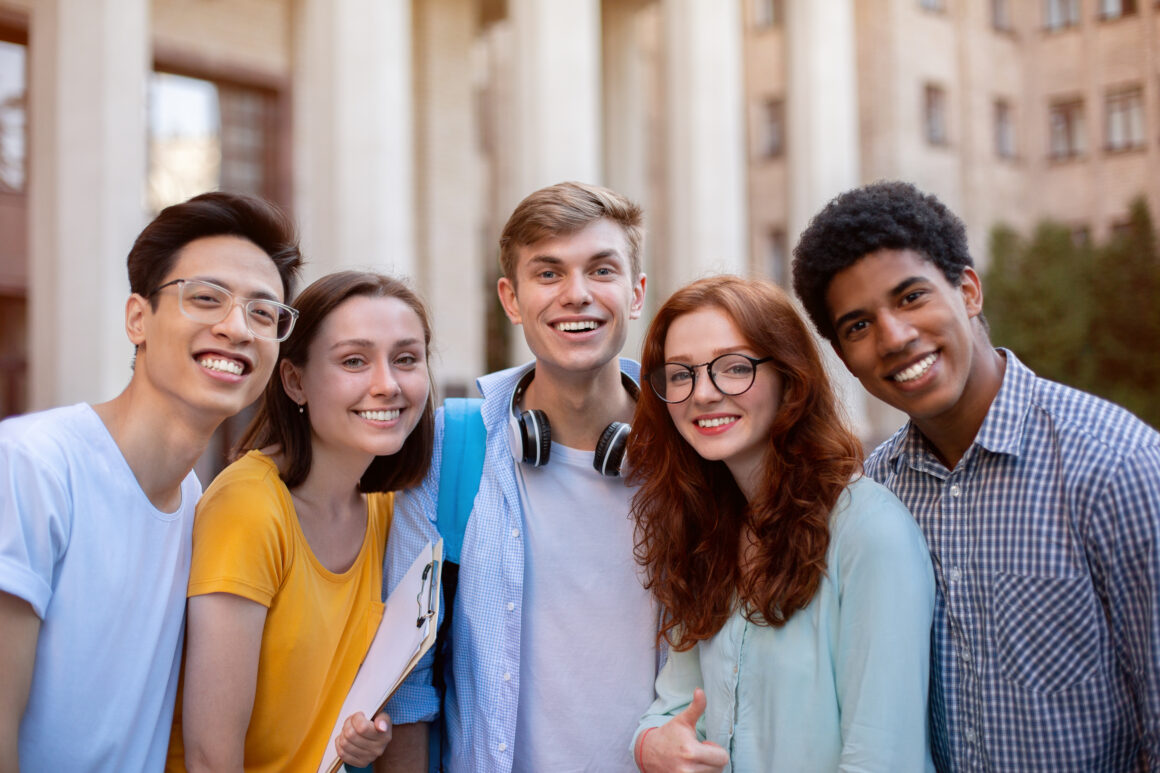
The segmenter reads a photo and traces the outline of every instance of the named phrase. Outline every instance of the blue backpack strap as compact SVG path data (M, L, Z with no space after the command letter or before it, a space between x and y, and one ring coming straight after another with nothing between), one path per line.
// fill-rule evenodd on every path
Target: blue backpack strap
M447 561L458 564L467 523L481 479L486 441L486 431L481 412L482 398L449 398L444 401L444 429L437 515L438 530L444 541L444 556Z

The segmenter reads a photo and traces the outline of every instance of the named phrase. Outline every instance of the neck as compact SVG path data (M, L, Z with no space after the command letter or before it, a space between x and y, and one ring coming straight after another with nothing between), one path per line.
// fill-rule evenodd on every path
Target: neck
M914 422L930 443L936 456L948 470L953 469L973 443L1002 384L1007 360L989 343L984 333L979 335L984 340L976 342L970 375L956 405L944 415Z
M171 512L181 504L181 484L204 451L221 420L211 421L190 411L179 410L136 388L132 382L122 393L110 401L94 405L93 409L104 424L121 452L142 490L153 505L162 511Z
M554 371L537 364L536 375L524 394L522 410L535 409L544 411L551 420L553 442L581 450L593 450L602 432L613 421L630 422L636 402L623 385L618 360L614 359L599 370L581 374Z
M362 453L342 453L326 446L312 436L312 459L311 468L304 481L292 491L293 495L300 500L308 503L314 513L329 513L336 514L344 512L354 503L361 502L362 496L358 489L359 481L375 457Z

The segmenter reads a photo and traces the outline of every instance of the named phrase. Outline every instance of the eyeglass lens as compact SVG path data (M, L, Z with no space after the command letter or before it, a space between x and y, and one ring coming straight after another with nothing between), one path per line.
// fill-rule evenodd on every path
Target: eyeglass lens
M749 389L754 380L756 368L753 361L743 355L737 354L724 354L705 364L710 380L719 391L727 395L738 395ZM662 369L650 373L649 382L658 397L667 402L681 402L691 395L695 383L697 366L691 366L680 363L666 363Z
M228 316L234 305L234 296L224 289L212 284L196 280L186 280L182 283L180 297L182 311L193 320L206 324L217 324ZM247 327L254 336L269 340L282 340L288 336L294 321L294 316L284 304L262 299L249 299L242 304Z

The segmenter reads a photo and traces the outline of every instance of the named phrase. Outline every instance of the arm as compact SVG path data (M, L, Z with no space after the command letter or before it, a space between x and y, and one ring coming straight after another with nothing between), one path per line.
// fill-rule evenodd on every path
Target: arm
M1154 443L1125 459L1096 503L1089 542L1092 558L1093 582L1109 616L1112 642L1122 669L1127 675L1140 720L1142 759L1149 771L1160 771L1160 444Z
M429 765L428 747L430 727L425 721L396 726L394 736L385 753L376 763L374 769L378 773L426 773Z
M666 771L695 771L699 773L714 773L723 769L729 761L728 753L717 744L701 740L695 726L707 707L699 658L699 646L683 652L670 651L669 657L656 680L657 697L643 717L632 743L633 756L641 770L647 773Z
M15 773L19 770L18 753L19 727L29 696L41 621L30 604L16 596L0 591L0 771Z
M842 751L839 768L843 771L919 771L930 768L927 710L930 635L934 598L933 572L925 540L908 511L887 490L879 489L876 496L856 499L852 507L866 507L866 512L853 512L833 539L839 540L836 571L840 596L838 644L834 664L841 720Z
M260 604L228 593L213 593L190 598L188 606L183 712L183 734L187 769L192 773L199 771L242 771L245 737L254 703L260 647L267 609Z

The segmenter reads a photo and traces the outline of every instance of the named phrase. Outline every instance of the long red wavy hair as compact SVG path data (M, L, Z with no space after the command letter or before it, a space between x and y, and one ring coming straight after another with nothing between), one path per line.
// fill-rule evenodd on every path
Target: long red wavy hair
M663 365L665 340L673 320L685 314L713 306L728 315L757 356L774 358L764 366L776 368L782 384L781 404L771 426L765 459L763 497L748 503L723 461L703 460L679 434L664 403L646 385L637 401L627 452L631 465L630 482L640 486L633 500L637 560L645 570L646 584L666 610L658 636L680 651L717 634L738 602L751 622L778 627L810 602L820 586L829 540L829 515L843 489L861 468L862 447L845 423L813 336L785 293L772 282L719 275L694 282L671 296L653 318L643 345L642 368L645 374ZM751 526L757 547L746 575L741 572L739 548L742 529Z

